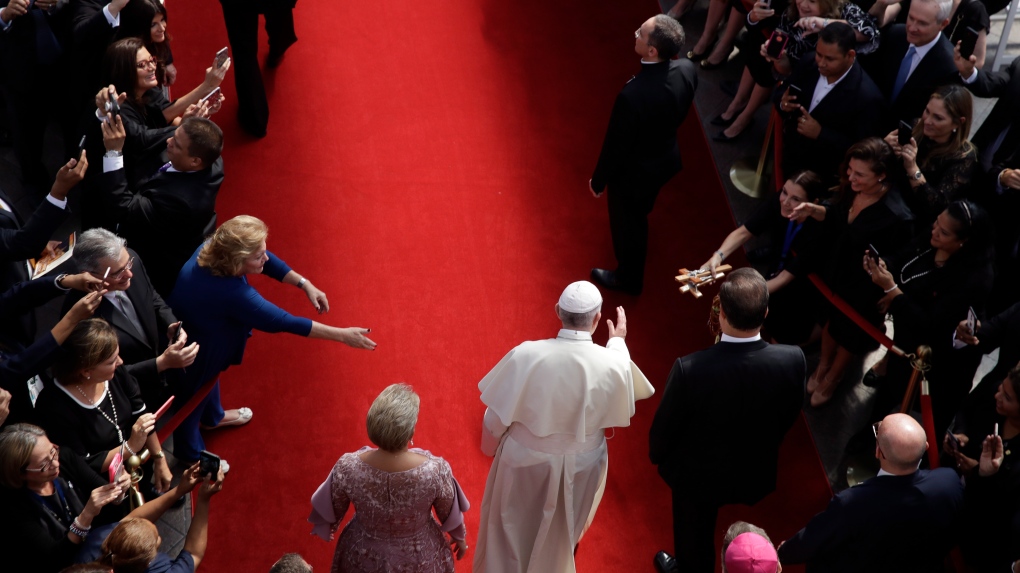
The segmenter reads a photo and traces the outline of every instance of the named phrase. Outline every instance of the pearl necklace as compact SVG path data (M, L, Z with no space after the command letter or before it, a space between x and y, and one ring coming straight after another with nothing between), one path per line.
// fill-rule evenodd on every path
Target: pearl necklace
M110 401L112 412L112 418L99 408L99 406L81 389L80 385L76 385L75 387L88 403L94 407L115 429L117 433L119 442L124 444L124 440L122 432L119 426L117 412L112 396L110 396ZM109 381L105 381L104 384L105 393L109 395Z
M920 253L903 266L900 273L900 284L902 285L908 283L913 280L924 276L931 273L934 269L928 269L915 275L909 277L905 277L904 274L907 268L921 257L926 255L931 252L931 248L928 249ZM939 266L936 261L936 268Z

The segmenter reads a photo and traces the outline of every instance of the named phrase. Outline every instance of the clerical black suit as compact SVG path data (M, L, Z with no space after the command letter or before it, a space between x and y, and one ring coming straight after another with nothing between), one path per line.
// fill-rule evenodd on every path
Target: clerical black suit
M107 320L117 333L121 357L124 361L127 369L138 381L143 399L151 411L158 409L166 398L166 384L156 367L156 358L166 349L168 342L166 335L169 325L178 322L171 309L153 288L141 258L133 249L128 249L128 254L134 258L131 283L125 293L134 309L144 332L139 331L119 309L105 296L93 316ZM64 313L86 293L73 291L65 300Z
M899 119L911 123L921 116L933 92L940 86L957 82L959 76L953 60L953 47L945 36L940 33L937 41L919 62L913 73L908 77L896 99L892 101L892 93L898 72L909 46L904 25L898 24L890 27L888 31L883 33L881 45L878 51L863 62L866 69L891 105L890 130L894 128Z
M128 190L124 168L102 174L103 201L109 214L116 223L117 233L126 239L148 264L149 276L156 291L163 296L169 296L180 270L208 234L216 228L215 200L223 180L223 159L218 157L211 167L197 172L180 172L168 171L160 173L134 190Z
M0 208L0 291L6 290L17 283L30 280L26 260L40 255L68 215L68 210L56 206L44 199L23 226L16 212ZM35 326L34 313L25 313L16 319L0 322L0 338L26 347L34 341ZM0 191L0 197L6 205L14 209L14 204L7 195Z
M845 573L925 573L943 570L942 561L956 541L954 530L958 522L964 499L963 487L955 471L947 468L940 468L932 471L921 470L906 476L882 475L843 491L834 497L825 511L818 514L802 529L779 548L779 558L782 563L806 563L808 572Z
M810 107L820 77L814 51L799 62L790 78L777 89L774 97L776 108L784 118L784 135L783 170L786 178L803 169L811 169L833 186L838 180L838 169L849 146L867 137L882 135L883 127L881 122L887 106L883 95L857 61L812 111ZM779 106L782 96L791 83L802 90L797 95L796 103L802 106L822 127L820 135L814 141L798 133L797 124L802 115L799 110L784 112Z
M676 133L691 106L698 80L695 66L687 59L647 64L643 62L641 72L627 83L616 98L599 159L591 179L591 187L597 194L609 187L609 215L614 248L618 264L617 275L620 281L639 291L642 284L647 244L647 216L651 211L660 188L682 168Z
M754 504L775 489L779 445L799 414L804 400L806 364L803 352L796 346L774 345L759 340L751 342L721 342L707 349L678 359L672 370L650 431L650 458L673 491L674 546L680 571L703 572L714 571L715 554L714 537L717 509L723 505L735 503Z

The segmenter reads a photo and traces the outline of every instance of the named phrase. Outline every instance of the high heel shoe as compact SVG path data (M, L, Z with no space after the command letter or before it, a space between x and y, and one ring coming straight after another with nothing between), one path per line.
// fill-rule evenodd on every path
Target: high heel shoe
M693 62L696 63L700 62L706 58L710 52L708 51L701 53L696 52L692 49L686 53L686 57Z
M711 138L716 142L727 143L733 142L741 138L744 134L748 132L750 127L750 124L742 130L737 134L733 136L728 136L725 134L725 130L721 131Z
M706 57L700 60L700 65L701 69L706 70L712 70L720 68L727 64L727 60L725 59L721 62L717 63L713 63L708 60L706 55Z
M723 113L710 120L711 125L717 126L725 128L730 126L735 120L741 112L736 112L731 118L727 119L723 117Z

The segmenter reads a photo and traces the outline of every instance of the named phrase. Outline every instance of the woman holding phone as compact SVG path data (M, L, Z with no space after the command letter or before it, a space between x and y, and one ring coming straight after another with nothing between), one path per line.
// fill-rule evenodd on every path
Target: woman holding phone
M40 394L36 404L36 414L41 424L56 443L60 444L67 453L82 459L91 471L87 475L79 477L75 485L87 492L108 480L107 472L116 455L121 454L125 458L148 449L152 461L153 487L159 494L168 490L172 476L157 436L154 432L155 416L147 411L135 378L123 367L116 332L105 320L94 318L80 322L64 344L64 351L52 367L55 383L47 386ZM123 518L129 508L113 506L99 518L103 524Z
M990 218L984 209L969 201L954 201L940 213L928 231L918 236L912 245L884 259L867 256L863 257L863 269L884 293L878 304L878 310L892 314L895 328L894 343L907 352L915 352L918 346L926 345L932 348L931 368L927 373L937 436L943 433L971 388L971 377L958 375L964 369L965 358L953 354L952 342L957 325L971 308L982 312L993 282ZM887 373L876 400L876 417L884 416L891 407L902 400L912 369L907 359L887 354Z
M905 196L920 225L928 225L952 200L965 199L977 169L977 148L968 140L973 116L973 101L970 92L962 86L948 85L939 88L932 94L920 120L914 128L908 142L901 144L899 130L889 133L885 139L902 162L903 169L898 173L901 189L908 190Z

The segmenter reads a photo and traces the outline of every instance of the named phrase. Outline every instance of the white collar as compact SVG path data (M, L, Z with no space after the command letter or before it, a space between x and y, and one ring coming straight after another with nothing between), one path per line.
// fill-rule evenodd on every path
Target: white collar
M919 60L923 58L941 38L942 32L940 31L933 40L923 45L918 46L914 46L916 52Z
M91 404L81 401L82 395L79 391L77 394L73 393L61 383L57 382L55 385L68 395L73 400L81 407L87 409L94 409L104 401L109 392L109 381L104 381L104 390L99 400L95 404Z
M556 338L564 339L582 341L592 341L591 333L584 331L564 328L559 330Z
M752 337L741 338L739 337L734 337L727 334L723 333L720 340L721 342L744 343L748 343L757 341L761 340L760 333Z

